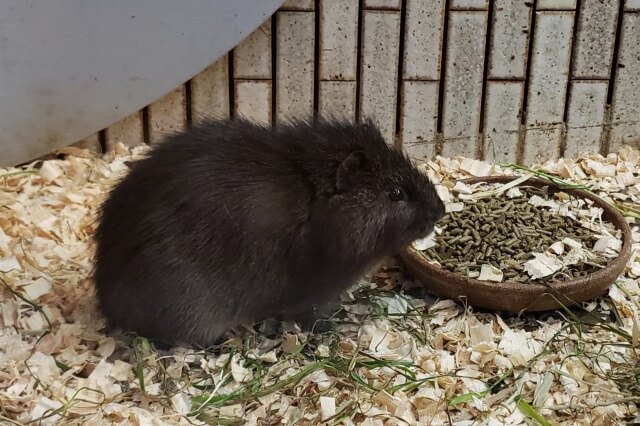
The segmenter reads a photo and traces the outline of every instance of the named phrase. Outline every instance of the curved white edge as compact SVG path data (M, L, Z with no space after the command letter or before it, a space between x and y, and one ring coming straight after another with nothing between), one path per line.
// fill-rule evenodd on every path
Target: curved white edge
M81 0L5 0L0 5L0 166L16 164L32 159L74 142L104 128L151 103L200 72L234 47L273 14L284 1L280 0Z

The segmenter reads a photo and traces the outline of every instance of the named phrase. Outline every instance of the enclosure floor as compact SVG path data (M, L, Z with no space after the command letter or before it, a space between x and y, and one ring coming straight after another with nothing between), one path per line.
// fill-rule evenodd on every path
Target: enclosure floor
M626 271L605 296L580 308L543 314L503 315L473 310L450 300L435 300L405 278L402 269L390 260L376 276L362 282L344 297L343 308L333 318L337 332L309 335L288 323L282 338L268 339L263 334L239 330L217 352L178 348L165 351L151 347L146 340L105 335L104 322L96 308L91 277L96 209L112 185L127 171L125 162L143 155L145 148L136 148L133 154L120 145L108 158L95 158L80 150L62 160L47 161L38 169L2 169L0 177L0 423L81 424L241 424L258 425L331 423L373 425L428 424L526 424L533 416L556 424L589 425L621 424L637 418L640 399L639 319L640 231L634 226L634 253ZM637 208L640 197L640 152L626 150L606 158L596 155L544 164L538 168L588 186L602 195ZM424 166L435 179L445 182L471 175L515 173L512 169L466 159L441 159Z

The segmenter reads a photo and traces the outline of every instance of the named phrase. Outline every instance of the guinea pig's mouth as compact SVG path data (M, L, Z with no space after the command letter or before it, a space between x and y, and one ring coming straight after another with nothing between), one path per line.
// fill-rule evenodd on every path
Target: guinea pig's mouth
M435 241L436 235L434 226L430 226L425 232L422 237L414 240L410 244L419 250L424 250L435 245Z
M431 239L435 238L435 231L434 226L431 226L424 230L424 231L419 239Z
M427 223L418 228L418 238L416 239L425 239L432 235L433 234L435 229L435 225L431 223Z

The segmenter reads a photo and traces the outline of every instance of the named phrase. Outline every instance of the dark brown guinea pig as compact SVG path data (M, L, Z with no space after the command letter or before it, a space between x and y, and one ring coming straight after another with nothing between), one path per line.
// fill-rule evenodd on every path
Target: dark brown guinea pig
M313 319L314 308L335 300L371 268L406 245L431 233L435 222L444 215L444 206L427 177L419 172L403 154L388 146L373 123L356 124L331 120L297 121L271 128L240 119L220 121L211 119L170 137L152 149L147 158L137 161L103 204L98 228L95 279L100 305L110 325L169 343L211 344L228 328L269 318L304 321Z

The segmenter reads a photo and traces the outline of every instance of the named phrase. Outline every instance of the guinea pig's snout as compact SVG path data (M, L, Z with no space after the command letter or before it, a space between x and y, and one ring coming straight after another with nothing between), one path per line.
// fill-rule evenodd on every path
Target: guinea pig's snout
M431 234L434 230L434 224L430 222L427 222L423 227L421 231L422 231L422 234L426 236Z
M434 229L434 222L427 217L421 217L417 222L415 228L421 237L425 237L432 233Z
M434 214L433 213L433 218L434 222L438 221L444 217L446 213L446 210L444 202L443 203L439 197L438 197Z

